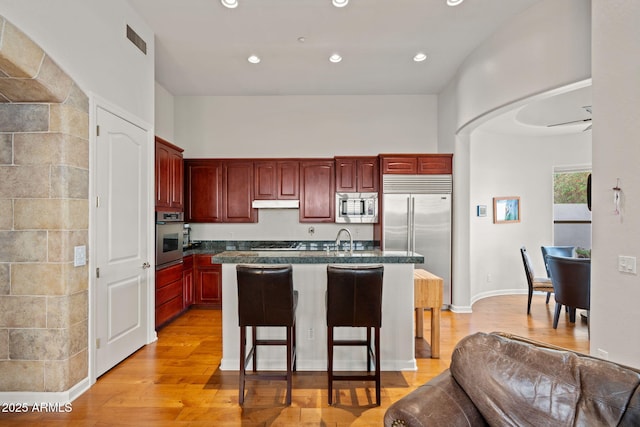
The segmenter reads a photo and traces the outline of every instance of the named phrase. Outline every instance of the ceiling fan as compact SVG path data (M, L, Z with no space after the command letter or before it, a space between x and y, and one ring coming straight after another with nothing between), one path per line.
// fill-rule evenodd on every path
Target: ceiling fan
M580 123L584 123L591 122L592 118L590 116L589 118L570 121L558 123L550 124L546 126L548 127L552 127L570 125ZM587 112L590 114L592 113L592 106L583 106L582 108ZM584 130L583 128L583 132L588 131L592 129L592 124L589 124Z

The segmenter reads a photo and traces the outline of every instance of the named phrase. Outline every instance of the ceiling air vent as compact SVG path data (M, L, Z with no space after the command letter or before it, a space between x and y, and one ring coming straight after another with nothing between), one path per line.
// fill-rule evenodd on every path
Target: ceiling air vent
M147 51L146 42L128 25L127 24L126 31L126 35L129 40L139 49L146 55Z

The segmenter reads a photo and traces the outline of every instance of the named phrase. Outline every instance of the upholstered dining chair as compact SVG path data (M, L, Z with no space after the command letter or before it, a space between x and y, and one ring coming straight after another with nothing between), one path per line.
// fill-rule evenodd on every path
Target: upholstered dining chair
M532 268L531 261L525 246L522 246L520 249L528 285L528 297L527 314L530 314L530 310L533 292L538 291L547 292L546 303L548 304L552 292L554 292L553 286L550 279L546 277L536 277Z
M561 256L547 255L546 261L550 269L556 303L553 326L556 330L562 305L569 307L574 311L576 308L590 311L590 258L584 258L562 257ZM575 310L570 317L570 322L575 322Z
M546 260L546 256L549 255L568 257L574 257L576 253L576 246L541 246L542 257L544 262L547 273L547 277L551 278L548 266Z

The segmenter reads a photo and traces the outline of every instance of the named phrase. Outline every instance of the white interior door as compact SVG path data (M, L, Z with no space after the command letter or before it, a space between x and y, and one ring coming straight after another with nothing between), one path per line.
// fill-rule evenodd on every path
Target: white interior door
M96 118L99 129L96 146L96 263L96 315L95 319L96 349L96 376L101 375L141 347L146 343L148 302L147 293L149 277L149 257L147 229L149 219L147 206L148 196L147 175L148 161L154 157L149 154L146 131L118 116L98 106Z

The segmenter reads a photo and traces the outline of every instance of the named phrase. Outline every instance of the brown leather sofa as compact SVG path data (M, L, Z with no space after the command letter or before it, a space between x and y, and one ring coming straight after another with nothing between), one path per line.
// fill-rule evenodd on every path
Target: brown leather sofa
M496 333L477 333L464 338L457 345L453 352L450 368L390 406L384 417L384 426L555 426L640 426L640 371L596 358L506 334Z

